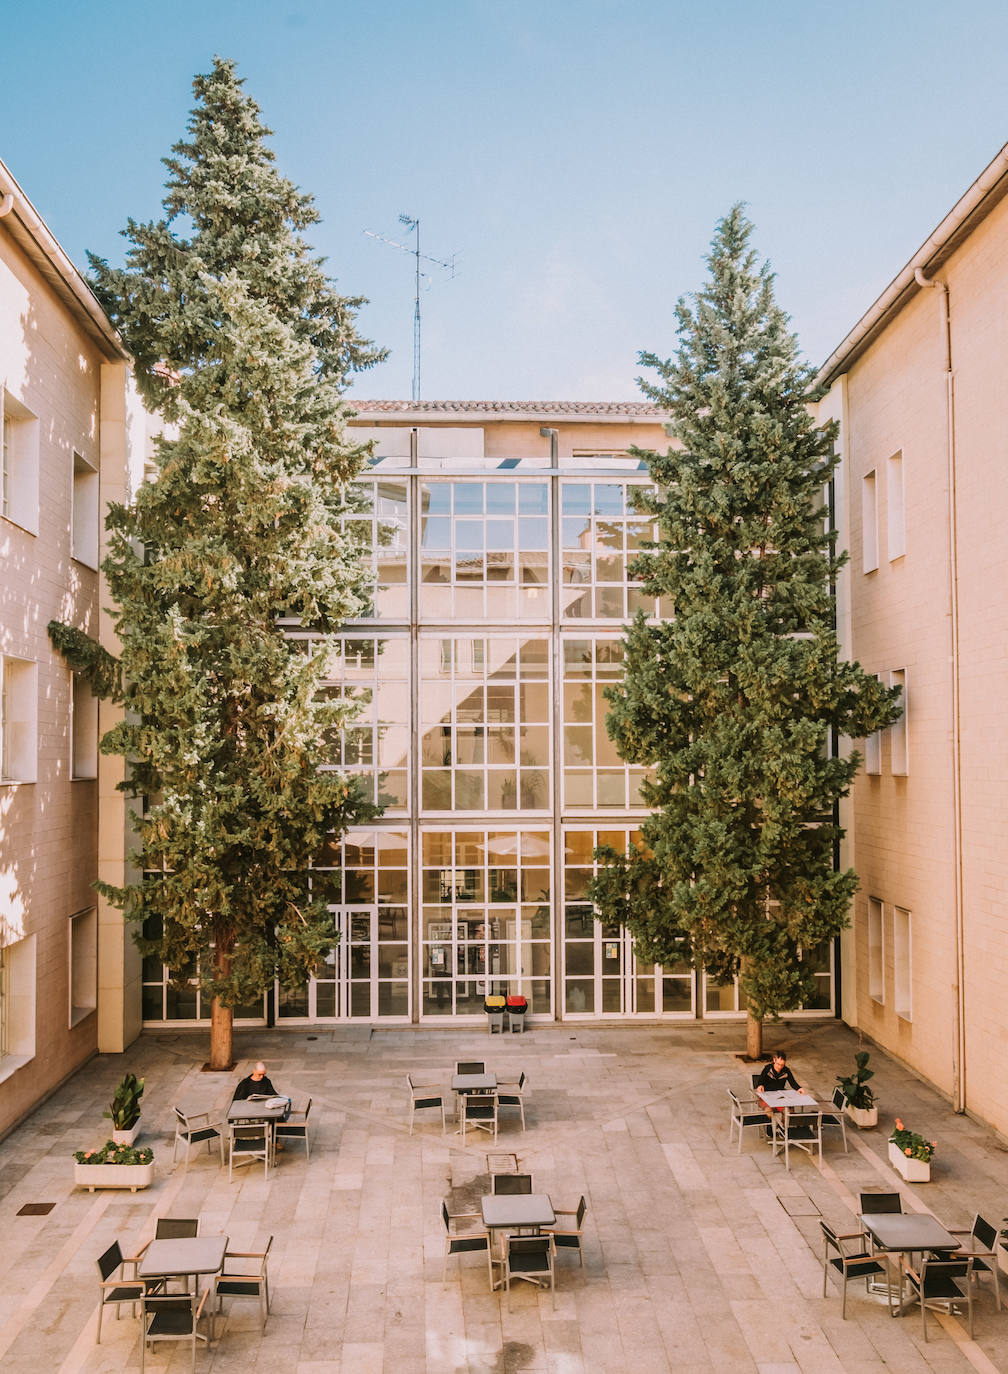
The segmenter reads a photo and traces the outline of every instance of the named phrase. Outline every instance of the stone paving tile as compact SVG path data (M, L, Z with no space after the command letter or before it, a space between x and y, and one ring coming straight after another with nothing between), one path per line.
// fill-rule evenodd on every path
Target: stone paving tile
M745 1373L776 1374L931 1374L1008 1371L1008 1313L996 1314L990 1285L980 1285L973 1344L960 1324L929 1319L929 1342L921 1339L919 1313L892 1322L884 1303L851 1284L846 1322L832 1281L823 1299L819 1219L852 1230L858 1191L894 1186L884 1151L889 1115L875 1133L851 1133L849 1153L831 1136L821 1172L806 1155L794 1160L791 1173L749 1132L740 1151L727 1141L727 1087L743 1087L747 1071L735 1055L742 1028L726 1027L538 1027L521 1037L487 1037L474 1031L259 1031L238 1033L239 1073L226 1079L201 1072L206 1034L148 1032L125 1055L96 1058L0 1145L0 1222L19 1256L0 1291L0 1369L5 1374L121 1374L139 1368L139 1323L106 1315L101 1346L95 1346L96 1256L117 1236L129 1251L150 1235L156 1214L201 1215L204 1233L227 1234L234 1248L255 1249L273 1234L270 1269L274 1306L263 1336L253 1303L233 1303L217 1346L196 1356L202 1374L556 1374ZM518 1283L511 1302L488 1290L486 1263L477 1254L450 1261L444 1287L441 1197L455 1210L476 1210L489 1184L486 1153L509 1150L561 1206L589 1200L583 1270L570 1253L559 1256L556 1298ZM245 1064L262 1056L282 1089L312 1100L312 1158L290 1147L267 1181L248 1165L230 1184L215 1155L194 1151L188 1170L171 1167L173 1104L221 1108ZM954 1116L938 1096L879 1052L872 1057L883 1104L940 1141L931 1185L902 1189L908 1208L931 1209L950 1225L967 1226L977 1209L999 1222L1007 1196L1006 1145L972 1120ZM527 1133L508 1116L495 1146L486 1136L466 1143L422 1117L409 1137L402 1080L413 1069L447 1083L459 1056L528 1074ZM106 1138L100 1111L125 1067L146 1076L144 1137L157 1151L155 1186L136 1196L73 1190L70 1153ZM804 1022L768 1030L771 1043L785 1043L798 1076L823 1097L852 1059L857 1039L838 1024ZM148 1357L155 1373L188 1370L188 1355L158 1347ZM48 1217L14 1217L29 1200L56 1203Z

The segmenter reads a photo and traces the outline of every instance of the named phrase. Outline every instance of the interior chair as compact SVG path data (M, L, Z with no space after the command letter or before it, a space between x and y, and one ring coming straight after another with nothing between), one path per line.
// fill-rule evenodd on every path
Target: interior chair
M501 1174L493 1174L491 1178L492 1190L493 1195L517 1195L521 1194L530 1195L533 1191L531 1174Z
M963 1244L957 1255L966 1254L973 1258L972 1277L975 1281L983 1273L990 1273L993 1278L997 1311L1001 1310L999 1287L999 1264L996 1251L998 1234L997 1228L986 1220L978 1213L974 1218L972 1228L968 1231L960 1229L953 1229L949 1232L954 1235L969 1236L969 1240Z
M497 1110L497 1093L465 1093L460 1095L460 1111L462 1143L465 1144L466 1132L468 1128L484 1130L492 1134L495 1145L497 1140L498 1117Z
M120 1308L123 1303L130 1303L135 1316L136 1305L142 1301L148 1285L137 1277L137 1267L140 1256L123 1257L118 1239L110 1245L97 1260L100 1277L100 1297L96 1338L99 1344L104 1306L115 1305L117 1321L121 1315Z
M442 1122L442 1134L445 1134L445 1112L443 1092L439 1084L418 1084L413 1081L412 1075L407 1074L406 1079L410 1096L410 1111L409 1134L412 1135L415 1111L419 1109L436 1108L440 1110Z
M177 1154L180 1143L186 1146L184 1170L188 1168L190 1150L193 1145L206 1142L209 1154L212 1140L218 1139L222 1167L224 1162L224 1127L221 1121L211 1121L211 1112L184 1113L177 1105L174 1109L176 1120L176 1127L173 1154L173 1166L177 1161Z
M943 1310L950 1314L966 1306L969 1338L973 1340L973 1300L974 1286L972 1280L974 1257L933 1259L924 1254L918 1270L908 1265L904 1270L903 1277L908 1300L920 1302L922 1318L922 1334L927 1342L926 1309Z
M517 1107L520 1112L522 1129L525 1130L524 1100L524 1091L526 1083L526 1075L522 1072L517 1080L504 1080L498 1079L498 1107Z
M148 1292L142 1300L142 1314L143 1326L140 1369L144 1371L146 1347L157 1342L191 1343L191 1370L195 1373L196 1339L206 1339L198 1330L198 1323L211 1290L208 1286L200 1296L195 1293L173 1294ZM213 1335L211 1311L211 1340Z
M450 1256L482 1251L486 1252L491 1290L494 1286L493 1265L490 1247L490 1237L483 1224L481 1213L471 1213L449 1214L446 1201L442 1200L441 1212L446 1238L442 1283L446 1285L447 1265Z
M503 1262L503 1279L508 1298L509 1311L511 1304L511 1283L513 1279L522 1279L543 1288L548 1282L552 1295L554 1309L556 1305L555 1290L555 1248L553 1235L547 1231L533 1236L506 1235Z
M786 1122L783 1113L774 1115L773 1127L775 1143L784 1141L786 1136L787 1149L800 1148L812 1155L814 1146L818 1149L818 1165L822 1167L822 1136L821 1129L822 1111L816 1110L789 1116Z
M276 1122L274 1128L274 1142L289 1140L303 1141L306 1152L306 1161L310 1156L308 1134L308 1118L313 1100L309 1097L305 1106L296 1110L292 1109L287 1119Z
M583 1255L582 1248L583 1226L587 1209L586 1198L582 1195L575 1210L553 1208L558 1221L548 1230L553 1238L556 1250L568 1248L577 1250L579 1263L583 1269ZM573 1221L562 1223L561 1218L573 1218Z
M765 1111L757 1106L754 1099L742 1102L733 1090L728 1089L730 1101L730 1123L729 1146L734 1136L734 1131L738 1128L738 1153L741 1154L742 1137L744 1129L751 1127L768 1128L770 1123Z
M229 1169L229 1182L232 1181L233 1167L262 1160L264 1167L264 1178L267 1177L272 1153L271 1123L267 1121L230 1124L228 1165Z
M841 1234L836 1232L824 1222L819 1221L824 1243L823 1298L827 1292L827 1278L831 1269L842 1283L842 1319L846 1318L846 1298L848 1281L855 1278L865 1278L866 1292L870 1290L873 1278L877 1275L885 1276L889 1293L889 1304L892 1311L893 1299L890 1274L886 1262L878 1260L869 1248L868 1237L863 1231ZM853 1242L855 1248L845 1248Z
M846 1133L844 1108L846 1099L841 1088L837 1087L833 1090L832 1099L833 1111L823 1112L821 1124L823 1128L837 1128L841 1131L843 1144L844 1152L849 1153Z
M268 1256L273 1239L270 1235L263 1252L239 1252L226 1250L222 1269L213 1284L217 1314L222 1310L223 1298L253 1298L258 1301L260 1312L260 1329L263 1333L270 1308L270 1299L267 1269Z

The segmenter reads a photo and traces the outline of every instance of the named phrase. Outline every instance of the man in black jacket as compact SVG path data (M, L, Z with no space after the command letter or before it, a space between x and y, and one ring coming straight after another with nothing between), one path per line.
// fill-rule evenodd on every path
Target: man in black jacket
M265 1063L257 1062L252 1073L241 1080L236 1087L233 1096L234 1101L246 1100L252 1097L260 1097L279 1096L271 1081L266 1075Z
M765 1066L756 1083L756 1088L768 1091L780 1091L790 1088L804 1094L806 1090L799 1085L787 1064L787 1056L785 1051L776 1051L773 1055L772 1062ZM763 1104L763 1108L769 1120L773 1119L773 1108ZM769 1123L766 1129L768 1137L773 1132Z

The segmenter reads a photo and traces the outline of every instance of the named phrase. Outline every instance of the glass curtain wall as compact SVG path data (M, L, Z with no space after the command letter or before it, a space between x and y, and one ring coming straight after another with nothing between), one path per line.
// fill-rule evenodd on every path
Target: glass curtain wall
M361 518L373 551L374 601L369 617L346 628L330 666L326 691L360 703L339 741L341 768L359 776L383 815L318 856L310 880L331 911L332 943L305 988L271 988L261 1008L242 1008L244 1016L289 1024L371 1020L399 1022L482 1016L486 993L522 993L534 1016L579 1019L741 1015L737 988L715 986L684 959L667 968L639 964L631 940L619 926L596 921L586 894L596 844L635 844L642 815L639 791L645 771L622 762L605 730L606 688L622 674L622 627L635 613L670 614L628 577L628 567L654 530L635 510L634 491L648 480L637 459L615 453L587 455L552 470L541 459L419 460L378 459L367 479L373 510ZM194 982L176 992L161 964L144 964L144 1017L151 1022L205 1018ZM813 1011L832 1006L832 950L827 946L807 954L820 990ZM311 634L291 624L291 635L310 642Z

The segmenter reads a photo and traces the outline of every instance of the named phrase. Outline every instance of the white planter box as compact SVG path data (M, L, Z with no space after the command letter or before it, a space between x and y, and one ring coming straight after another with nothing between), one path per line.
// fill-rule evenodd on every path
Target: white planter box
M888 1145L890 1164L908 1182L930 1182L931 1168L930 1163L906 1156L897 1146L890 1141Z
M133 1126L125 1130L112 1129L111 1137L115 1144L132 1146L140 1133L140 1119Z
M74 1161L74 1183L78 1186L86 1187L93 1192L95 1188L129 1188L132 1192L148 1187L154 1180L154 1163L130 1165L100 1164L81 1164Z
M878 1106L873 1106L869 1108L855 1108L847 1103L846 1109L847 1113L859 1129L870 1129L876 1127L878 1122Z

